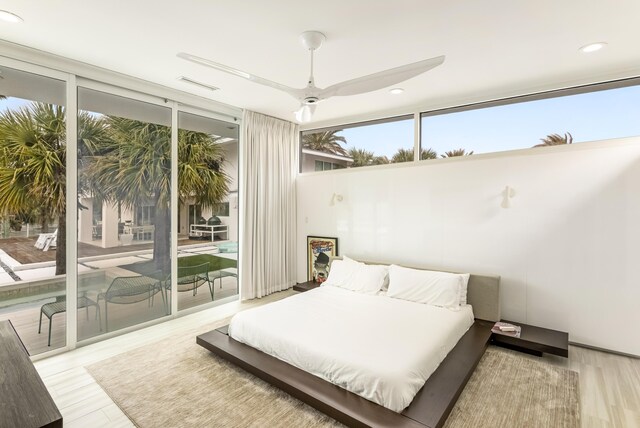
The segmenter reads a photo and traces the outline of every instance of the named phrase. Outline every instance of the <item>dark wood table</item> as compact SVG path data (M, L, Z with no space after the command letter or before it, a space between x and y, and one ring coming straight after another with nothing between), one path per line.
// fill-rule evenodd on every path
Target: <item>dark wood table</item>
M59 427L63 427L63 418L50 395L31 361L27 352L10 321L0 321L0 428Z
M505 347L538 356L542 356L543 353L547 353L557 355L564 357L568 357L568 333L529 325L521 323L509 321L502 321L522 327L520 338L494 332L492 336L492 343L496 345Z
M311 290L320 286L320 283L319 283L312 281L308 281L303 283L299 283L293 286L294 291L303 292Z

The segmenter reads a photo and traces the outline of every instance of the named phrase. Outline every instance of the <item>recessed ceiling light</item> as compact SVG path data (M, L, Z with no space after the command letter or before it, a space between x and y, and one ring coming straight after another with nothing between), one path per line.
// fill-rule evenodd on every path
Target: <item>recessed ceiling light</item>
M394 88L389 91L390 93L395 95L400 94L404 92L404 89L400 88Z
M4 10L0 10L0 20L7 22L14 23L19 23L23 22L23 19L17 15L10 12Z
M595 42L597 43L592 43L581 47L579 50L584 53L590 53L595 52L603 48L608 44L605 42Z

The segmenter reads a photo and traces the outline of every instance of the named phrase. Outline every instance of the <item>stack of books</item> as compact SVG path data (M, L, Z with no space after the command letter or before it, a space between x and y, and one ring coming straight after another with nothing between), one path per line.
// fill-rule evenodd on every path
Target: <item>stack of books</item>
M521 327L516 325L504 322L496 322L492 328L492 332L495 333L519 338L521 333Z

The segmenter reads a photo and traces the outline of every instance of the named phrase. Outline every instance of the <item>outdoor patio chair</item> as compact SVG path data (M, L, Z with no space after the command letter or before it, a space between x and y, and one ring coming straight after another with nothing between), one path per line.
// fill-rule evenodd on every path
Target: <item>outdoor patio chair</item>
M43 313L49 320L48 341L48 347L51 343L52 319L54 314L66 312L66 296L57 296L56 301L42 305L40 314L38 334L41 334L42 318ZM101 326L100 307L95 301L85 296L79 296L77 302L77 308L79 309L86 308L87 321L89 316L89 306L94 306L96 309L96 319L100 319L99 323L100 325L100 330L102 330Z
M222 289L222 278L227 277L234 277L236 280L237 288L238 290L239 286L237 279L237 269L233 268L228 268L230 269L224 269L211 272L212 281L215 289L215 283L216 279L220 279L220 289Z
M38 249L46 251L51 247L56 247L58 229L52 233L46 233L40 234L34 246Z
M114 278L106 292L98 294L98 304L103 299L105 308L105 330L109 333L108 320L108 304L132 304L148 300L148 307L153 307L153 298L157 293L162 291L161 283L160 279L161 271L151 273L147 276L140 276L118 277Z
M194 296L197 294L197 289L206 283L209 288L212 300L213 300L213 292L212 283L209 276L209 262L207 262L199 265L191 266L178 267L177 280L177 288L178 292L183 292L192 291ZM171 282L170 280L166 282L167 295L169 290L171 290Z

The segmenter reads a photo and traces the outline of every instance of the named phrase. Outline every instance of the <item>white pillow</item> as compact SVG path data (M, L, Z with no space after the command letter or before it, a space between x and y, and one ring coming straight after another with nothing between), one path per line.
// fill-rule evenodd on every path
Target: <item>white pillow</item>
M464 306L467 305L467 297L468 283L470 276L470 274L460 274L461 280L460 302L460 306Z
M333 260L331 263L328 277L326 281L321 284L324 285L332 285L342 287L349 282L351 278L354 274L358 267L357 263L356 263L349 259L342 260Z
M385 275L381 289L381 290L386 292L388 290L389 282L388 269L388 265L381 265L379 266L384 266L385 270ZM348 257L349 256L343 255L343 259L349 262L355 263L359 265L365 265L366 267L366 264L357 261Z
M427 304L454 309L459 308L461 300L462 279L460 274L422 270L411 269L402 267L395 265L391 265L389 269L389 274L390 282L387 296Z
M335 286L366 294L375 294L381 290L387 276L387 266L379 265L368 265L351 259L343 255L343 260L333 260L328 278L324 285ZM337 267L337 270L333 270Z

